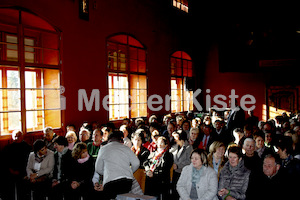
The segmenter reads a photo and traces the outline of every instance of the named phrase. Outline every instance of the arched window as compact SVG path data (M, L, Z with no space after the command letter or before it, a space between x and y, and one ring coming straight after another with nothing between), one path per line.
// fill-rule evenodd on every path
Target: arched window
M126 118L145 117L147 116L147 87L146 64L146 51L143 45L139 41L132 37L127 35L122 34L110 37L107 41L107 50L108 60L107 64L108 70L109 102L109 120L117 120Z
M193 92L188 84L189 83L189 79L193 77L192 59L191 58L188 54L182 51L175 51L171 56L171 111L174 112L179 112L193 110Z
M10 133L15 129L19 129L24 132L37 131L49 126L53 128L61 128L60 90L60 33L43 19L30 12L17 8L0 8L0 103L0 135L6 135Z

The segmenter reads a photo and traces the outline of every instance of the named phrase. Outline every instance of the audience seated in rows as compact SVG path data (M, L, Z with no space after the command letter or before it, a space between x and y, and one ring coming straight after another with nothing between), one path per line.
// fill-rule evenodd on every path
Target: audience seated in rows
M206 195L213 199L217 198L236 199L264 199L268 197L275 199L285 198L292 199L297 189L297 184L293 184L300 179L299 151L300 115L293 117L284 116L259 122L251 113L244 123L230 133L225 116L204 114L201 118L190 112L186 114L168 114L164 116L152 115L148 118L124 119L121 126L117 127L111 123L101 124L95 121L91 122L84 122L77 133L74 126L68 125L66 135L58 136L50 126L44 130L44 140L35 140L33 147L34 151L30 153L31 147L23 141L23 134L14 132L12 136L16 139L1 152L2 157L8 162L1 166L6 173L1 183L7 190L0 193L2 199L12 199L15 192L13 188L17 188L17 195L23 199L40 199L46 196L50 199L104 199L114 198L117 194L128 192L139 194L143 193L156 196L160 199L173 199L186 198L195 199ZM109 163L110 167L101 168L100 161ZM114 173L120 174L119 179L115 182L113 177ZM132 164L133 168L126 172L122 171ZM122 168L114 168L124 162L128 164L118 166ZM18 156L18 160L8 161ZM192 150L199 151L193 153L190 157ZM115 193L115 187L120 189ZM129 159L133 162L129 165Z

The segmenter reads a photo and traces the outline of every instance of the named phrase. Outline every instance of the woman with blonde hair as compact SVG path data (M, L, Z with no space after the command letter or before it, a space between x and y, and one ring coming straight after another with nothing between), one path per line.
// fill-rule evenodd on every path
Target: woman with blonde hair
M209 148L208 161L208 165L214 169L218 175L218 179L219 178L221 169L222 169L225 164L227 160L227 159L225 156L225 155L226 148L223 142L218 141L214 141L210 146Z
M69 131L67 132L65 137L67 138L68 144L68 149L73 150L74 146L77 141L77 136L75 132L73 131Z
M70 178L66 193L65 199L79 199L82 195L82 197L87 198L89 194L92 190L93 189L92 180L95 165L94 160L91 155L90 157L87 150L87 145L83 142L78 142L80 143L76 143L72 151L72 158L73 156L72 164L72 168L68 169L70 170Z

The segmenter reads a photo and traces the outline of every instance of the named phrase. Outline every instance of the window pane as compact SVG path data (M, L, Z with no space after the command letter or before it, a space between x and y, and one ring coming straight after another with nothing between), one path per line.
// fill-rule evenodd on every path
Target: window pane
M131 116L132 118L141 117L146 117L147 115L147 104L132 104L131 107Z
M34 40L30 38L25 38L24 40L25 48L24 46L25 50L25 62L32 63L36 62L35 61L35 49L33 48L34 44Z
M8 127L9 131L13 131L15 129L20 129L21 127L21 113L19 112L10 112L12 113L8 113Z
M124 103L128 104L128 97L129 99L128 94L128 90L119 90L119 102L117 103Z
M134 118L139 117L139 104L131 104L131 112L130 110L131 114L131 117Z
M139 108L140 111L139 116L143 116L146 117L147 115L147 103L143 104L140 104L140 110Z
M43 125L44 118L43 115L43 111L27 111L26 114L26 123L27 131L35 131L42 130L44 126Z
M7 88L20 88L20 85L19 72L15 70L7 70Z
M118 80L119 85L118 83L119 87L119 88L128 89L128 80L127 76L119 76L119 82Z
M54 49L58 50L59 48L59 44L58 46L59 42L58 43L59 39L59 35L55 33L43 32L42 33L42 47L45 48L50 49Z
M110 86L109 93L109 116L110 120L114 120L119 119L126 117L128 117L129 109L129 102L128 97L129 99L128 88L128 80L127 75L114 73L110 73L108 78L109 82L109 88Z
M138 65L137 67L138 63L137 65L137 60L130 60L130 71L133 72L137 72L138 70Z
M138 49L138 60L142 61L146 61L146 51L142 49Z
M130 87L133 88L138 89L139 87L139 76L137 75L130 75Z
M128 118L129 116L129 109L128 105L122 105L118 106L120 107L120 112L119 110L120 115L119 118Z
M109 120L114 120L115 118L115 112L114 107L116 106L112 105L109 105Z
M139 103L147 103L147 90L139 90Z
M21 129L21 116L20 112L11 112L9 113L0 113L0 119L1 121L0 125L1 131L1 135L5 135L9 134L15 129Z
M54 65L59 65L59 52L60 51L56 50L43 49L43 64Z
M108 68L110 69L117 70L117 53L115 52L109 52L108 64Z
M114 89L109 89L109 104L114 104L115 101L114 96Z
M44 99L45 109L60 109L60 90L52 89L53 90L47 89L49 90L44 90Z
M118 69L122 71L126 71L127 70L126 65L126 61L127 55L126 57L127 49L125 45L118 45Z
M55 33L44 32L39 30L34 30L26 28L24 30L24 34L26 37L24 38L25 58L25 62L30 63L54 65L59 65L59 57L60 59L59 50L59 35Z
M37 76L35 71L25 71L25 88L36 88L37 86L36 80Z
M6 35L6 42L10 44L7 44L6 47L7 48L6 55L7 53L6 58L7 56L6 60L9 61L18 61L18 48L17 44L18 44L17 36L10 35Z
M7 98L8 106L7 110L10 111L19 111L21 110L20 99L21 99L20 96L20 90L9 89L8 91L7 89Z
M61 126L61 111L59 110L46 110L45 113L45 127L48 127L49 126L53 128L60 128Z
M139 99L138 96L138 90L134 89L132 89L131 91L130 89L131 100L132 104L134 102L135 103L139 102L138 99Z
M60 88L60 70L52 69L44 69L43 72L44 84L44 88L58 88L56 89Z
M130 59L132 59L137 60L138 58L138 53L137 48L130 47L129 50L130 55Z
M147 89L147 77L144 75L140 75L139 78L139 82L141 90L142 89Z
M35 57L34 59L35 54L30 52L25 52L25 62L30 63L34 63Z
M171 58L171 75L175 75L176 73L176 59L175 58Z
M26 110L29 110L38 109L37 106L38 102L37 104L38 99L37 96L37 91L35 90L29 89L31 90L26 90L26 94L25 92L26 98Z
M139 60L138 65L139 72L144 73L146 72L146 63L142 61L140 61Z

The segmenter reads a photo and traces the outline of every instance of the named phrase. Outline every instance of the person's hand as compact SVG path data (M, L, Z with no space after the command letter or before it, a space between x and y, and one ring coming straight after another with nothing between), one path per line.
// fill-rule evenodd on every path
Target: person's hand
M152 176L153 178L153 172L149 170L149 171L146 172L146 175L151 178Z
M81 185L76 181L72 181L71 185L72 189L75 189L79 187Z
M234 197L230 196L229 196L225 199L228 200L236 200Z
M229 191L225 188L221 189L219 192L218 190L218 195L222 197L222 196L227 195Z
M30 176L30 182L35 183L36 181L36 177L37 179L38 175L37 173L32 173Z
M94 188L96 191L103 191L103 185L98 183L99 182L95 183Z
M59 184L60 183L56 180L55 179L52 183L52 187L53 187Z
M177 165L175 164L173 164L173 168L174 170L178 169Z

